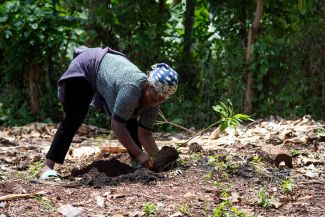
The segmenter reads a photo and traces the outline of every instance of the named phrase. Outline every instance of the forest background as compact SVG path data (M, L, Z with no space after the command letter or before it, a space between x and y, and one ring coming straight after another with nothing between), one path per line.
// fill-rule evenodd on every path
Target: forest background
M66 70L72 57L73 48L82 45L91 47L108 46L124 53L144 72L148 71L153 63L166 62L180 74L180 84L176 95L162 106L162 111L169 120L177 124L198 129L208 125L216 120L217 116L211 107L222 101L231 100L236 112L250 114L254 118L261 118L271 115L277 115L287 118L294 118L309 114L315 119L324 120L325 116L325 0L227 0L144 0L36 0L7 0L0 3L0 126L21 125L35 121L53 123L59 122L62 116L62 109L57 98L56 83L61 74ZM106 115L102 112L90 111L85 123L104 127L108 127ZM159 128L165 130L174 130L171 125L164 125Z

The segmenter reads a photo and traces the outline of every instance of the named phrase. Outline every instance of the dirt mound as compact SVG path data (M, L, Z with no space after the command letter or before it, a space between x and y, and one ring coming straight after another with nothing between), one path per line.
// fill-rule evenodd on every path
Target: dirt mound
M154 166L157 171L162 172L160 171L165 171L172 168L172 167L176 165L176 161L179 155L179 154L175 148L173 147L163 146L161 150L159 152L154 162Z
M115 177L119 176L123 174L133 173L135 170L134 168L127 164L119 161L120 160L115 159L111 159L109 160L102 160L96 161L89 165L85 167L78 170L73 170L71 173L72 176L81 176L92 171L92 173L96 172L100 173L104 173L106 176L111 177ZM95 169L96 171L93 170Z

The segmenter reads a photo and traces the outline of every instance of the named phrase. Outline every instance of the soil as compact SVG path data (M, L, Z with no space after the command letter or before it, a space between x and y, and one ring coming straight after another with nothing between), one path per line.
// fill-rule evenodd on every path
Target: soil
M148 216L151 210L151 216L313 216L325 216L325 163L324 152L325 148L322 135L313 140L307 139L312 137L309 133L324 130L323 124L310 120L304 123L302 118L295 127L318 126L307 132L302 130L308 142L293 141L293 137L283 137L271 130L268 124L272 123L277 124L278 132L286 132L281 127L285 126L301 139L298 128L290 128L295 121L266 119L238 130L239 134L232 141L231 132L220 136L223 140L207 141L209 133L191 141L195 148L182 147L181 142L189 139L192 135L182 134L154 134L160 147L167 145L177 147L180 154L176 167L164 172L156 173L143 168L133 162L127 153L100 153L100 145L119 145L114 137L108 135L108 131L85 125L76 136L64 165L59 165L55 168L61 175L61 179L32 183L35 173L39 171L43 157L50 144L56 125L35 124L19 128L2 128L0 136L0 197L12 194L28 194L43 191L44 195L4 201L0 201L0 216L62 216L64 212L67 216L79 216L71 211L83 216ZM293 157L293 169L285 166L276 167L273 163L258 157L260 145L272 143L291 152ZM286 193L282 191L284 180L291 180L295 187L292 191ZM244 135L252 139L253 135L247 135L252 127L259 136L257 140L245 140ZM70 215L63 209L70 205ZM77 150L86 150L79 156ZM261 192L267 195L262 201ZM277 135L277 138L265 135ZM267 133L260 133L267 129Z

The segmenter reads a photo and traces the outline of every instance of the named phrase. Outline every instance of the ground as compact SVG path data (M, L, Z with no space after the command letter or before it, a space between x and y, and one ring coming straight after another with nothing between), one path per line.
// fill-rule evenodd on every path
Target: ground
M109 131L91 126L82 126L75 137L64 165L60 165L55 168L61 175L61 179L41 181L34 179L42 166L44 155L48 149L57 126L39 123L35 123L22 127L0 128L0 216L131 216L285 216L325 216L325 144L324 123L315 121L307 116L296 120L286 120L276 117L255 121L240 127L236 130L230 129L223 133L215 131L212 139L210 130L199 136L183 133L155 133L159 146L174 146L181 153L177 163L171 170L159 173L149 171L135 164ZM277 162L272 151L264 151L267 146L276 147L292 160L293 169L288 162ZM13 199L13 194L23 194L20 198Z

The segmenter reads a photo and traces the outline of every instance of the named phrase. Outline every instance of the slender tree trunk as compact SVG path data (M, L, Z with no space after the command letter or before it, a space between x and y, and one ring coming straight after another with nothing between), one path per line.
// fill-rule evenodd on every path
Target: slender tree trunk
M322 106L322 117L324 121L325 119L325 58L324 60L325 52L325 45L324 42L321 46L321 54L319 58L320 58L320 67L319 71L321 80L321 86ZM323 35L324 38L325 34L321 34ZM325 2L324 5L325 7ZM325 29L325 28L324 29L323 27L324 31Z
M157 22L157 28L156 32L157 32L156 36L156 40L159 41L163 40L162 39L162 33L161 29L165 29L161 27L165 25L164 19L158 19ZM165 0L159 0L158 9L158 14L161 14L159 15L164 16L165 10Z
M263 8L264 0L257 0L256 10L256 14L251 28L249 29L247 46L246 55L245 59L247 64L250 64L251 61L252 47L257 37L258 31L260 26L260 22L263 14ZM245 95L245 100L244 113L247 114L252 114L253 112L253 99L255 95L255 93L252 86L253 86L254 82L254 75L252 71L249 71L247 77L247 83Z
M194 15L195 9L195 0L186 0L186 8L184 22L185 31L184 38L184 48L183 50L185 54L190 54L192 50L192 42L194 26L194 19L195 13Z
M48 51L47 58L46 57L46 61L45 65L46 63L45 76L45 82L47 91L51 91L52 85L52 55L51 51Z
M40 103L39 96L40 98L39 87L40 73L40 69L38 65L30 61L29 65L28 66L29 84L30 102L31 107L31 111L33 114L37 114L40 110Z

